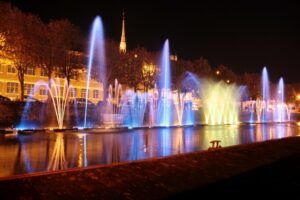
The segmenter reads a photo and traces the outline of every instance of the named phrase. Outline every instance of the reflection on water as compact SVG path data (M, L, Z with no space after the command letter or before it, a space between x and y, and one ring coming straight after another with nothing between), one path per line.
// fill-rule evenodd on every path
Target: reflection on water
M207 126L197 127L175 128L139 129L126 132L116 133L78 133L74 132L64 133L37 133L33 135L19 135L15 138L10 138L0 137L0 177L5 177L17 174L32 173L32 172L57 170L69 168L82 167L99 164L107 164L166 156L202 150L206 150L211 146L210 141L215 140L220 140L222 147L240 144L250 143L298 135L300 129L292 124L254 124L256 125L224 126Z
M51 158L48 164L47 170L49 171L53 171L62 169L66 169L67 167L67 163L65 157L64 140L64 136L62 133L58 133L56 136L56 140L54 146L54 148L52 153Z

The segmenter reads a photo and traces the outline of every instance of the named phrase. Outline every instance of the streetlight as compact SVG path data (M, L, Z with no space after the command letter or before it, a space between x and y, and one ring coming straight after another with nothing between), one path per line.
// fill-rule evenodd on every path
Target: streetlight
M218 71L217 69L216 74L219 75L220 73L219 69Z
M230 80L225 81L229 84L230 82Z

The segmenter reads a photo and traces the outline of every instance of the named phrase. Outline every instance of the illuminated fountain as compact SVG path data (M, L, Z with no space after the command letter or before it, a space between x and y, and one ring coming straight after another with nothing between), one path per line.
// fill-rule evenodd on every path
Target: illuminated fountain
M157 85L155 84L152 92L149 96L148 94L148 102L149 106L148 117L149 115L148 123L149 127L155 126L157 121L157 115L158 103L159 93L157 87Z
M94 21L92 26L91 37L90 35L89 53L89 57L87 69L87 76L86 80L87 80L86 90L85 105L84 124L84 128L87 128L88 124L88 104L89 90L91 75L91 71L93 66L96 65L98 68L99 77L102 84L102 88L105 89L106 87L106 73L105 52L105 45L104 34L104 30L101 18L97 16ZM106 94L104 90L104 94Z
M130 118L129 126L132 127L142 127L144 124L144 119L147 103L147 97L148 99L147 93L141 93L137 92L129 91L129 96Z
M285 104L284 93L284 83L283 78L280 78L278 85L277 92L277 98L276 102L274 106L273 117L273 121L276 122L283 122L290 121L290 112L288 107L286 103Z
M52 100L53 105L56 116L59 129L61 129L64 127L63 125L66 108L68 101L70 87L69 87L67 79L65 77L64 82L62 88L61 86L58 78L56 82L52 79L51 78L51 88L47 85L47 88L49 93ZM53 93L51 89L52 88L54 89L54 91Z
M224 83L223 81L219 82L205 81L201 87L201 92L203 104L204 122L206 124L212 125L231 124L239 124L239 106L238 102L240 102L241 93L240 89L236 85Z
M159 121L159 125L162 126L167 127L171 125L172 115L172 110L171 106L172 101L171 80L170 58L169 42L167 39L164 44L164 45L161 58L160 69L160 78L159 83L160 95L158 109Z
M30 110L30 107L31 103L30 99L33 99L34 95L37 90L38 87L44 87L47 91L51 99L51 100L56 118L59 130L64 128L64 119L68 102L69 95L69 91L72 86L69 86L66 78L61 82L59 78L55 79L57 80L51 79L50 82L50 86L49 88L49 84L44 81L39 81L35 84L30 93L29 98L26 103L23 112L21 122L18 128L21 129L36 128L34 127L30 127L26 126L27 122L26 123L25 119Z
M130 128L159 126L160 127L180 126L202 124L216 125L227 124L237 124L241 121L248 121L250 116L250 123L255 122L284 122L290 120L290 112L284 98L284 86L283 79L280 79L278 86L276 95L271 97L270 92L270 84L266 67L263 68L261 85L262 89L262 96L255 101L252 101L249 115L242 115L248 119L240 118L242 104L244 100L242 87L239 87L234 84L228 84L224 82L217 82L199 78L190 72L186 72L185 77L182 81L180 86L172 91L171 82L171 70L169 41L166 40L163 47L159 67L158 86L144 93L132 91L133 90L122 91L122 86L116 79L113 85L109 85L106 89L106 78L105 47L103 27L100 17L96 17L93 23L90 37L88 62L87 69L83 128L104 128L126 127ZM70 87L65 79L63 83L58 79L55 81L51 80L49 85L43 81L38 81L29 95L33 97L37 86L45 86L50 96L59 129L67 128L64 127L65 115L68 104L68 100ZM98 115L92 115L91 112L94 112L88 103L90 88L90 82L92 74L99 77L102 86L104 101L100 103L95 111ZM28 101L25 106L20 125L22 128L26 126L26 119L30 110L30 104ZM76 116L77 128L79 125L79 114L75 99L74 112ZM100 116L97 124L90 123L92 116Z
M117 78L115 81L114 87L111 85L109 85L108 94L106 101L105 112L103 115L103 123L108 126L113 127L117 126L118 125L122 125L124 117L122 113L121 114L122 108L122 102L121 104L122 96L122 88L121 84L118 83Z
M269 117L268 116L268 112L270 97L270 93L269 82L268 73L266 67L263 68L262 77L262 101L263 101L260 105L262 106L259 108L261 111L261 115L258 119L259 122L265 122L267 121Z
M262 77L262 99L257 99L253 105L252 103L252 112L250 116L250 122L266 123L267 122L283 122L290 121L290 111L285 101L284 97L285 93L284 88L284 83L283 78L280 79L278 85L276 89L276 94L271 96L274 98L271 98L270 91L270 85L268 77L268 73L266 67L263 68ZM256 122L254 118L254 117L253 112L256 112Z
M173 94L173 102L176 109L176 110L178 125L182 125L183 124L183 120L184 106L185 102L184 101L184 94L182 93L177 92Z
M176 111L177 119L177 125L181 126L184 125L192 125L194 124L194 120L192 108L192 103L193 97L192 97L190 92L186 93L181 93L177 91L173 93L173 103Z

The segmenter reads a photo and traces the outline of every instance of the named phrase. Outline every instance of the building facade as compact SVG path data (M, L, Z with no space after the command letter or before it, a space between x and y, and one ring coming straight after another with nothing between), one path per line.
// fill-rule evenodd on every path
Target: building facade
M18 78L18 72L10 61L0 57L0 95L8 98L11 100L20 100L21 89L20 84ZM45 84L38 84L41 83L48 83L48 78L45 72L42 68L36 67L28 67L25 73L24 88L24 93L25 97L31 95L35 99L41 101L46 101L48 97L47 93L47 89ZM79 69L76 77L70 79L70 86L69 99L76 99L80 100L85 99L86 95L86 68ZM92 79L90 82L89 93L88 100L96 105L99 101L103 101L103 91L102 84ZM57 72L52 72L52 78L56 81L57 85L62 88L64 84L64 78ZM33 90L34 86L36 88Z

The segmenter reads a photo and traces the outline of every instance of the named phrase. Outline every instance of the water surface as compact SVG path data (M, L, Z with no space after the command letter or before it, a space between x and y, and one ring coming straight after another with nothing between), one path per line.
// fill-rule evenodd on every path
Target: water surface
M164 128L142 129L136 129L114 133L69 132L59 133L37 133L30 135L22 135L12 138L0 136L0 177L6 177L12 175L79 167L83 167L100 164L108 164L120 162L153 158L198 151L206 150L211 146L210 141L215 140L220 140L222 147L263 141L299 135L300 129L293 124L263 124L232 126L233 125L189 127L181 128Z

